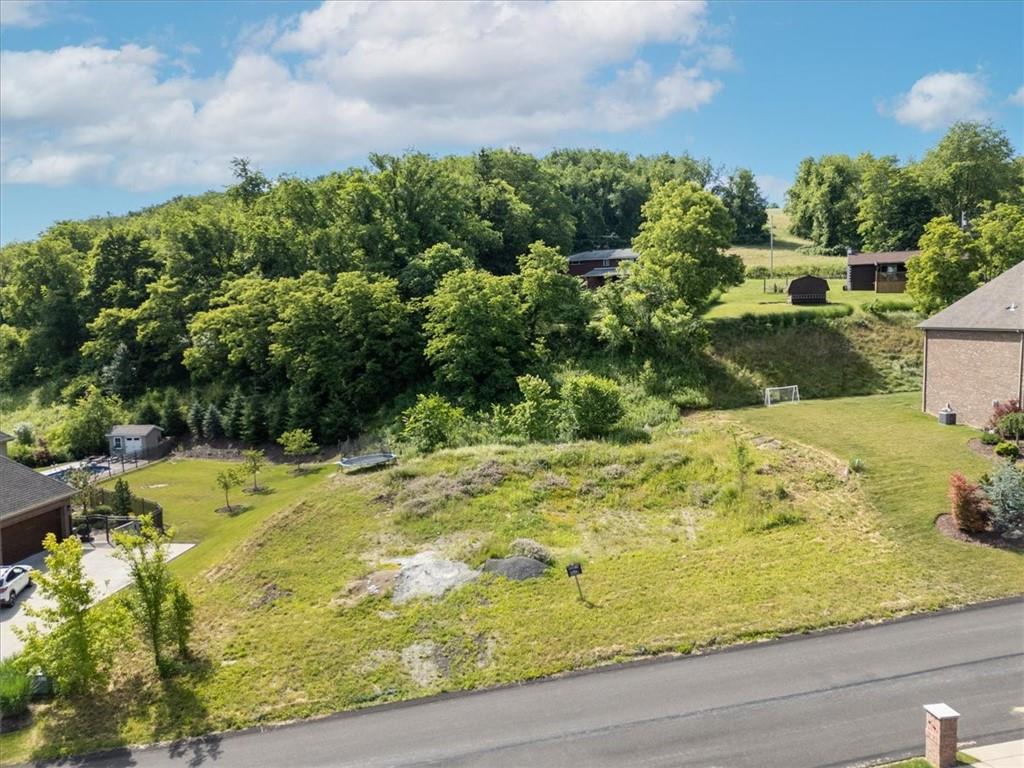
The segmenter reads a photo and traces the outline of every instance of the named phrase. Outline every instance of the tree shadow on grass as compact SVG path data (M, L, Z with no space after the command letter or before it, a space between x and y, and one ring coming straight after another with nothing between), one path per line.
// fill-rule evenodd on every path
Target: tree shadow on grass
M229 517L236 517L251 509L251 505L239 504L231 504L233 505L220 507L215 510L218 514L222 514Z
M241 489L243 493L252 496L267 496L276 492L276 489L268 486L263 486L261 485L254 489L250 486Z
M102 756L102 765L112 768L126 768L137 764L130 749L117 745L124 744L123 727L129 721L153 722L152 741L170 741L167 748L170 758L187 758L189 765L195 767L218 760L221 755L221 736L205 735L212 729L207 708L196 692L197 685L213 673L213 667L207 659L200 657L178 662L175 676L158 680L149 675L135 674L125 677L108 693L55 702L42 720L40 746L31 757L43 765L77 766L95 763L98 755ZM72 749L81 754L60 758L52 758L53 753Z

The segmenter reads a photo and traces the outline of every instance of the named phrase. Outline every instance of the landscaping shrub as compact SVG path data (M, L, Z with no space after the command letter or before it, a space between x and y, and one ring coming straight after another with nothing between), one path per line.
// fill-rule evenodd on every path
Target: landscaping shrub
M988 507L979 485L970 482L959 471L950 475L949 494L951 505L951 513L960 530L970 533L982 532L986 529L988 522Z
M1024 439L1024 412L1018 411L1005 414L998 420L997 429L1000 435L1007 440L1019 440Z
M982 444L992 446L999 444L1001 441L1000 433L987 431L982 433L980 440Z
M453 445L459 440L467 425L467 420L463 409L453 405L439 394L423 395L417 395L417 403L402 413L403 428L401 434L402 439L424 453Z
M15 660L13 658L0 661L0 716L7 717L19 717L28 711L32 685L31 678L17 667Z
M565 429L570 435L588 438L606 435L622 417L624 413L620 389L614 381L590 374L585 374L569 378L563 385L561 391Z
M994 450L997 455L1008 459L1017 459L1020 455L1020 450L1016 443L1007 441L1004 441L997 444Z
M861 307L864 311L877 316L889 313L895 312L914 311L914 306L912 301L904 299L876 299L866 303Z
M853 457L849 462L848 468L851 473L862 473L865 469L865 465L864 460L858 457Z
M32 446L34 439L34 432L31 424L25 423L19 423L14 429L14 436L16 439L18 444L24 446Z
M554 563L554 559L550 552L541 544L531 539L524 538L520 538L512 541L509 546L508 552L509 556L517 556L528 557L550 565Z
M993 529L1001 534L1013 531L1024 531L1024 471L1011 463L1005 463L988 482L982 486L991 506L991 519Z
M998 424L1003 417L1011 413L1018 413L1023 411L1020 402L1014 398L1009 400L1000 402L994 406L992 415L987 426L991 429L998 429Z

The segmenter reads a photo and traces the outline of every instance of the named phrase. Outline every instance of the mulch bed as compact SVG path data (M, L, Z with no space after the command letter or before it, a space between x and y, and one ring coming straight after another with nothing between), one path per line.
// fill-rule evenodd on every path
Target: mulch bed
M991 459L995 457L994 446L987 445L981 442L980 438L971 438L968 442L969 449L980 456Z
M951 514L942 514L936 520L936 526L942 534L954 540L1018 552L1024 552L1024 539L1009 540L1004 538L999 534L989 531L972 534L959 530Z

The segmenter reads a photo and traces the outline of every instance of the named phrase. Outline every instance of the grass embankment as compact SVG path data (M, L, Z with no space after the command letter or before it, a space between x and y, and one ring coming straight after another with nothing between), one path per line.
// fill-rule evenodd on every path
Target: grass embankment
M954 468L976 475L987 463L966 448L969 429L945 428L916 412L916 397L904 394L705 415L675 424L646 445L593 444L462 449L405 461L395 469L353 477L326 475L299 501L261 519L248 515L244 542L237 535L178 563L197 601L196 662L188 675L161 683L155 679L142 652L125 656L112 691L94 701L53 706L28 735L8 742L7 759L75 752L104 745L151 741L318 714L437 692L498 684L650 653L682 651L1010 594L1024 590L1021 556L945 540L931 523L945 505L945 478ZM545 578L518 583L487 575L438 599L420 599L396 606L385 596L352 597L349 586L400 556L428 549L477 565L523 535L549 546L558 562ZM223 502L205 478L196 482L197 461L140 470L132 482L160 485L172 520L220 521L212 510ZM746 480L748 504L734 505L738 478L728 426L824 446L841 458L786 440L752 447L753 468ZM582 603L562 567L578 558L584 565ZM846 478L844 462L854 454L865 460L867 473ZM182 493L171 503L171 488L195 482L195 497Z
M35 436L43 436L62 422L68 406L50 400L47 394L48 387L10 389L0 392L0 430L12 435L16 426L23 423L31 424Z
M804 399L876 394L917 390L921 386L922 340L913 316L894 316L828 319L784 318L754 318L718 321L711 326L711 348L706 359L708 380L707 391L711 404L718 407L734 407L761 402L764 387L798 385Z

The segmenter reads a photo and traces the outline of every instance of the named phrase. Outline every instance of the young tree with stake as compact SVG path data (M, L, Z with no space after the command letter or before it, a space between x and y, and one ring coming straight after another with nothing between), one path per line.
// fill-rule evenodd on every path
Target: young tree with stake
M258 473L262 470L266 463L266 458L264 452L258 449L248 449L243 452L243 464L246 474L251 475L253 479L252 491L256 493L259 489L257 482Z

